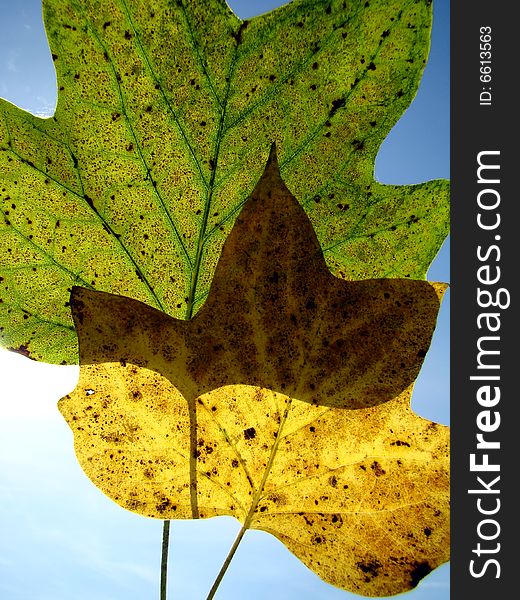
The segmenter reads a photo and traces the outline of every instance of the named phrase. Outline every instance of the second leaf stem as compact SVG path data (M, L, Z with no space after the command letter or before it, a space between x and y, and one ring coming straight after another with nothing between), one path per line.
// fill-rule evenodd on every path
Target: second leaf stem
M163 523L162 550L161 563L160 595L160 600L166 600L167 596L167 578L168 556L169 543L170 525L170 521L166 519Z

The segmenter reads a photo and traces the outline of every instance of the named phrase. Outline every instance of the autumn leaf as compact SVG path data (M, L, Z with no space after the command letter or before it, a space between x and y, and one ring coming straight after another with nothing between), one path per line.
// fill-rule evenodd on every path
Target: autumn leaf
M165 519L234 515L242 524L241 536L250 528L262 529L278 537L299 558L328 583L366 595L377 596L399 593L415 586L421 578L449 557L449 488L448 429L414 415L410 408L411 389L430 342L444 285L400 279L343 281L330 274L308 217L282 181L273 152L265 172L226 240L205 305L190 321L177 320L133 299L74 287L71 304L79 339L81 369L78 387L58 405L74 433L77 458L92 482L121 506L147 516Z
M43 120L0 100L0 193L3 219L0 224L0 332L2 345L36 359L59 363L77 362L77 343L68 303L71 287L78 286L129 296L176 318L190 319L205 301L224 242L241 208L259 178L273 140L278 145L282 175L311 220L331 273L348 280L392 277L421 279L448 231L448 183L442 180L411 186L385 186L373 180L373 165L379 146L415 94L428 52L431 18L431 1L296 0L276 11L242 22L222 1L44 0L44 18L57 75L58 103L54 117Z

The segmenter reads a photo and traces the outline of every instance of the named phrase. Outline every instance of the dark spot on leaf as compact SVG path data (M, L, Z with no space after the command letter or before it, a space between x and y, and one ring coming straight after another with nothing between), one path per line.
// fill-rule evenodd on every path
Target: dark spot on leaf
M371 468L374 472L377 478L378 477L385 474L386 472L377 461L374 461L371 466Z
M367 68L369 69L367 70L376 70L376 65L372 62L370 62Z
M231 464L232 464L233 467L236 468L239 466L239 461L237 459L233 459Z
M11 347L7 349L11 351L19 354L31 359L31 355L27 345L26 345L21 344L18 348Z
M392 446L403 446L410 447L410 444L407 442L400 440L398 440L391 443Z
M132 34L128 31L125 31L124 37L126 38L124 39L130 40L132 38Z
M244 433L244 438L247 440L254 439L256 436L256 431L254 427L250 427L252 428L245 429L243 433Z
M172 505L172 504L170 500L166 498L164 498L160 503L156 505L156 508L159 513L163 513L171 507L175 510L177 508Z
M332 102L332 106L329 112L329 116L333 116L339 109L340 108L344 107L347 101L343 98L338 98L340 99L337 99Z
M427 561L422 562L416 562L414 563L410 572L411 584L412 587L416 587L421 580L423 578L427 575L433 570Z
M307 300L305 304L305 308L308 310L314 310L316 309L316 305L314 299L312 298L307 299Z
M428 537L431 535L432 531L430 528L427 527L423 529L425 536Z
M375 560L370 561L361 561L356 563L359 569L366 575L365 580L367 582L374 578L378 576L382 565L379 561Z
M237 45L241 43L243 39L243 32L245 31L249 24L249 20L244 20L240 25L240 26L237 32L232 34L237 43Z

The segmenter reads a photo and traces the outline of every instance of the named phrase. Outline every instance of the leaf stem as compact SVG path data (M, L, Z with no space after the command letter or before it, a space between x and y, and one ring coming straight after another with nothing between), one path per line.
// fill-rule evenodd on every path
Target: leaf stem
M161 563L160 595L160 600L166 600L167 596L167 578L168 556L169 543L170 525L170 521L166 519L163 523L162 550Z
M209 592L206 600L212 600L225 574L242 539L244 535L248 528L248 524L244 523L239 532L232 546L229 551L227 556L215 580L212 587Z
M291 408L292 402L290 398L287 403L282 417L273 447L260 484L252 500L251 507L237 536L224 562L206 599L207 600L212 600L246 531L249 529L257 508L264 489L265 484L269 475L277 452L281 437L281 434Z

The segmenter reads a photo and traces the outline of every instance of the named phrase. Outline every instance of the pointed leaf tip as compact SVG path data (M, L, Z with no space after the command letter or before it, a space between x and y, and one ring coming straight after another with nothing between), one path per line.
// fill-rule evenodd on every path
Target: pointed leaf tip
M268 157L267 166L268 166L272 163L274 163L278 168L278 160L277 153L276 142L272 142L270 149L270 152Z

